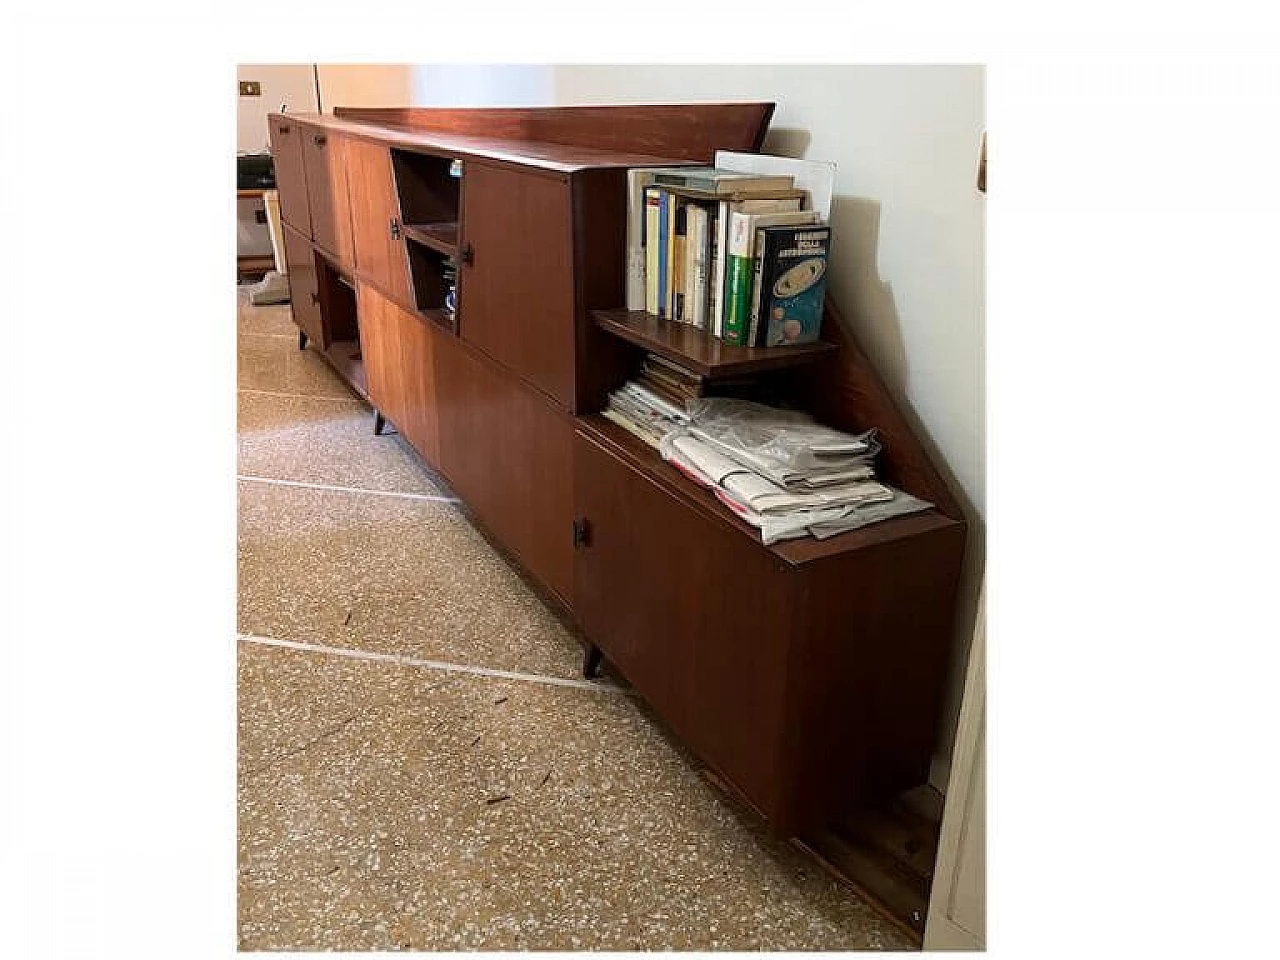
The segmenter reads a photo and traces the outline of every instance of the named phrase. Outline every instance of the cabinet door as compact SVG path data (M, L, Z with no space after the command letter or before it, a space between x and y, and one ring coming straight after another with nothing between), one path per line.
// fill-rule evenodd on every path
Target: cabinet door
M328 347L319 301L315 256L309 241L286 223L283 231L290 292L291 311L295 322L317 346L323 349Z
M439 464L442 472L491 534L497 537L535 578L571 607L573 599L572 514L572 425L569 417L536 392L487 359L474 354L454 338L441 332L436 337L436 384L439 424Z
M368 381L369 399L427 462L436 467L439 457L435 379L434 342L437 335L428 322L405 310L363 282L357 286L361 353Z
M379 144L351 138L347 143L346 158L356 270L402 305L412 306L412 300L405 243L400 230L400 209L388 148Z
M505 366L513 370L568 408L573 403L574 307L572 276L572 215L568 180L470 161L464 166L462 240L470 249L469 263L465 261L460 280L460 334L468 341Z
M346 166L346 138L318 127L303 124L301 138L313 239L349 273L354 265Z
M574 454L576 514L586 525L586 541L575 557L575 616L587 635L694 752L718 772L764 815L776 823L785 817L784 751L786 658L794 630L789 612L794 580L772 555L738 531L693 509L579 430L575 436Z
M307 186L302 148L302 127L295 121L285 116L272 116L269 126L274 169L280 202L282 220L309 239L312 235Z

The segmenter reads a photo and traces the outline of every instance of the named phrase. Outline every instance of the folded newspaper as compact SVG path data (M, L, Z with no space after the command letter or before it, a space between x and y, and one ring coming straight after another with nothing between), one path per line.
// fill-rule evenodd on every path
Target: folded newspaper
M662 456L696 482L711 489L718 498L749 523L760 529L764 544L809 535L822 539L897 516L927 509L933 505L875 480L871 460L880 449L872 431L853 436L819 424L806 414L730 398L705 398L690 404L687 424L665 418L667 427L658 444Z
M720 452L784 487L814 488L856 480L870 479L873 475L871 462L880 449L874 430L852 435L818 424L810 415L797 411L787 411L740 399L715 397L699 399L689 405L689 432Z

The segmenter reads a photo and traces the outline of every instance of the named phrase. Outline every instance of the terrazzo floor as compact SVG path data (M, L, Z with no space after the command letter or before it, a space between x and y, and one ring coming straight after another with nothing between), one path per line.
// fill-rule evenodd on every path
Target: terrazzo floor
M313 351L300 351L287 306L252 308L241 293L239 312L238 942L241 950L803 950L914 949L861 899L786 844L773 841L702 779L695 763L626 689L610 681L582 681L579 642L467 521L448 490L398 437L372 435L372 415Z

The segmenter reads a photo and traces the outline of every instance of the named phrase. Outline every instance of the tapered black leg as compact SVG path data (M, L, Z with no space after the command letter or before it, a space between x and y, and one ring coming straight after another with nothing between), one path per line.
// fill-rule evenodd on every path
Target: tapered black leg
M305 331L299 330L299 350L305 350L308 342L308 338Z
M583 663L583 676L588 679L592 679L598 676L599 670L602 660L602 650L593 644L589 644L586 650Z
M375 409L374 435L381 435L385 429L386 421L384 417L379 411Z

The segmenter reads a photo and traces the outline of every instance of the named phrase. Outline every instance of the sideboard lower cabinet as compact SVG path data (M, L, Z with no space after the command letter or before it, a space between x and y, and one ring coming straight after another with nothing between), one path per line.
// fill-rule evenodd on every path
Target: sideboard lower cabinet
M322 349L328 345L319 301L314 249L305 237L289 225L284 224L283 235L290 288L291 311L295 322L311 341Z
M773 823L786 824L791 814L782 762L787 654L792 642L796 581L785 564L734 529L695 510L628 465L590 433L578 429L574 449L576 516L584 531L575 566L575 615L587 635L694 751L728 780Z
M845 534L845 543L800 540L766 547L709 494L694 486L628 433L598 415L578 419L574 451L576 518L586 533L576 555L574 613L590 639L700 757L783 835L820 825L853 799L924 783L932 751L942 663L934 648L948 629L964 526L939 515L919 515L908 523Z
M445 332L436 336L435 366L440 470L481 522L543 586L571 608L573 599L572 424L570 416L490 360Z
M435 359L437 334L427 321L396 304L365 282L357 284L360 344L367 381L369 399L430 465L439 465L438 400L436 394Z

